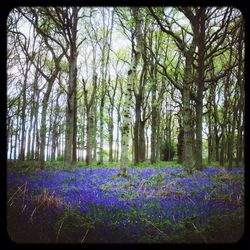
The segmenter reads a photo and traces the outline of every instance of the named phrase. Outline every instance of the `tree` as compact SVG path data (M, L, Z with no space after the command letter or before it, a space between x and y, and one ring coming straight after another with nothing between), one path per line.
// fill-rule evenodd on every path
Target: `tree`
M178 162L182 162L187 172L192 173L194 169L203 170L204 152L207 148L208 162L218 161L230 170L244 160L245 91L244 86L244 20L239 10L231 7L194 7L98 8L64 7L18 7L10 13L7 23L8 40L7 55L7 98L7 145L8 157L33 160L39 160L41 168L45 166L45 160L63 159L65 168L75 167L78 160L85 160L87 165L98 160L98 164L102 165L106 159L104 149L108 146L109 161L120 161L120 174L126 176L130 158L136 164L149 159L154 164L162 157L161 145L166 144L166 159L171 159L172 147L177 153Z

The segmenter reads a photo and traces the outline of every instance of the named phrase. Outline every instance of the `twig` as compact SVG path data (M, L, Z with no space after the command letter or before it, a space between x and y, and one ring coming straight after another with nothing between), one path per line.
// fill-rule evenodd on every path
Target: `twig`
M216 189L215 187L210 193L206 193L204 199L205 197L205 201L206 200L210 199L212 194Z
M194 223L191 222L191 223L196 231L204 241L206 244L207 242L206 238L202 235L201 231L198 230Z
M172 216L174 220L175 223L176 221L174 215Z
M190 201L194 204L196 203L188 196L187 196Z
M29 220L32 221L32 218L35 212L42 204L43 203L40 204L34 208L34 209L32 213Z
M151 222L149 221L145 218L142 219L144 220L154 227L155 228L161 233L165 235L167 235L157 227Z
M64 222L64 218L59 228L56 239L56 244L58 240L58 239L62 226Z
M200 232L197 228L194 223L191 223L196 231L199 232Z
M34 214L36 209L38 208L36 206L32 213L30 217L30 221L32 221L32 218Z
M25 204L23 207L21 214L22 213L23 213L27 205Z
M142 181L139 186L137 191L138 193L146 182L146 180L142 180Z
M24 191L23 198L23 203L24 205L24 201L27 187L27 182L26 180L24 189L23 193Z
M82 239L81 241L81 245L83 243L89 231L89 227L86 232L85 233L85 234Z
M25 185L27 182L27 180L25 183L18 187L19 188L15 191L17 192L14 192L14 193L10 198L7 203L8 203L12 200L16 193L18 193L18 191L21 191L21 187Z

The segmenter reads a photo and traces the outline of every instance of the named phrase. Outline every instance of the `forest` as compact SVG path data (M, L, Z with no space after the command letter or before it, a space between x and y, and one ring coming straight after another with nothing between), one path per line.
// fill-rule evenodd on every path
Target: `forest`
M18 243L229 243L239 241L244 234L244 225L245 93L245 30L244 17L239 9L231 7L85 7L17 7L11 10L6 21L7 51L6 57L7 89L6 134L7 140L7 228L10 239Z

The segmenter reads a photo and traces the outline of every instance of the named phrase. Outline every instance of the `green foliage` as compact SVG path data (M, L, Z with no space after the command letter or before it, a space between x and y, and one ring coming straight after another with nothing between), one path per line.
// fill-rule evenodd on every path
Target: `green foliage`
M161 174L151 175L148 179L148 183L149 185L154 187L154 186L158 187L156 186L163 186L165 184L166 180L166 175L159 173Z
M212 162L208 163L208 158L207 157L203 159L203 164L204 166L213 167L221 167L219 161L210 161Z
M7 160L7 164L8 168L16 168L16 164L17 165L15 160Z
M64 157L62 154L61 156L57 156L56 160L59 161L63 161Z
M45 61L45 66L51 71L55 69L55 64L54 60L52 60L48 58L46 58Z
M80 243L82 238L84 234L87 230L94 229L94 225L95 221L92 220L92 219L82 215L77 208L73 208L69 207L69 208L65 209L58 220L57 221L54 225L55 232L57 232L57 235L55 239L57 243L70 242L74 243L78 242Z
M64 164L63 165L63 161L58 161L58 160L56 161L46 161L45 163L45 167L47 168L58 169L62 169Z
M182 167L182 164L180 164L175 161L156 161L158 162L151 164L153 163L149 163L151 162L147 160L148 161L146 161L136 164L131 163L130 166L130 167L135 168L143 168L147 167L160 168L169 168Z
M17 160L8 160L7 163L8 168L10 168L18 170L33 170L41 167L40 166L40 165L38 161L32 160L19 161Z
M166 141L162 143L161 148L161 160L166 161L173 160L173 158L175 154L175 147L174 147L172 142L170 145L169 141Z

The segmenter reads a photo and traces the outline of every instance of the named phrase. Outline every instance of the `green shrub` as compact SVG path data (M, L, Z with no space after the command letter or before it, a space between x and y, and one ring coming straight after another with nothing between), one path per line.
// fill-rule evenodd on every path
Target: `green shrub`
M60 157L59 155L56 159L56 161L63 161L64 160L64 156L62 154Z
M48 168L56 168L54 169L59 168L63 168L63 161L46 161L45 163L45 167Z
M161 160L166 161L173 160L173 158L175 154L175 149L173 144L171 142L171 144L167 141L166 141L162 143L161 148Z

